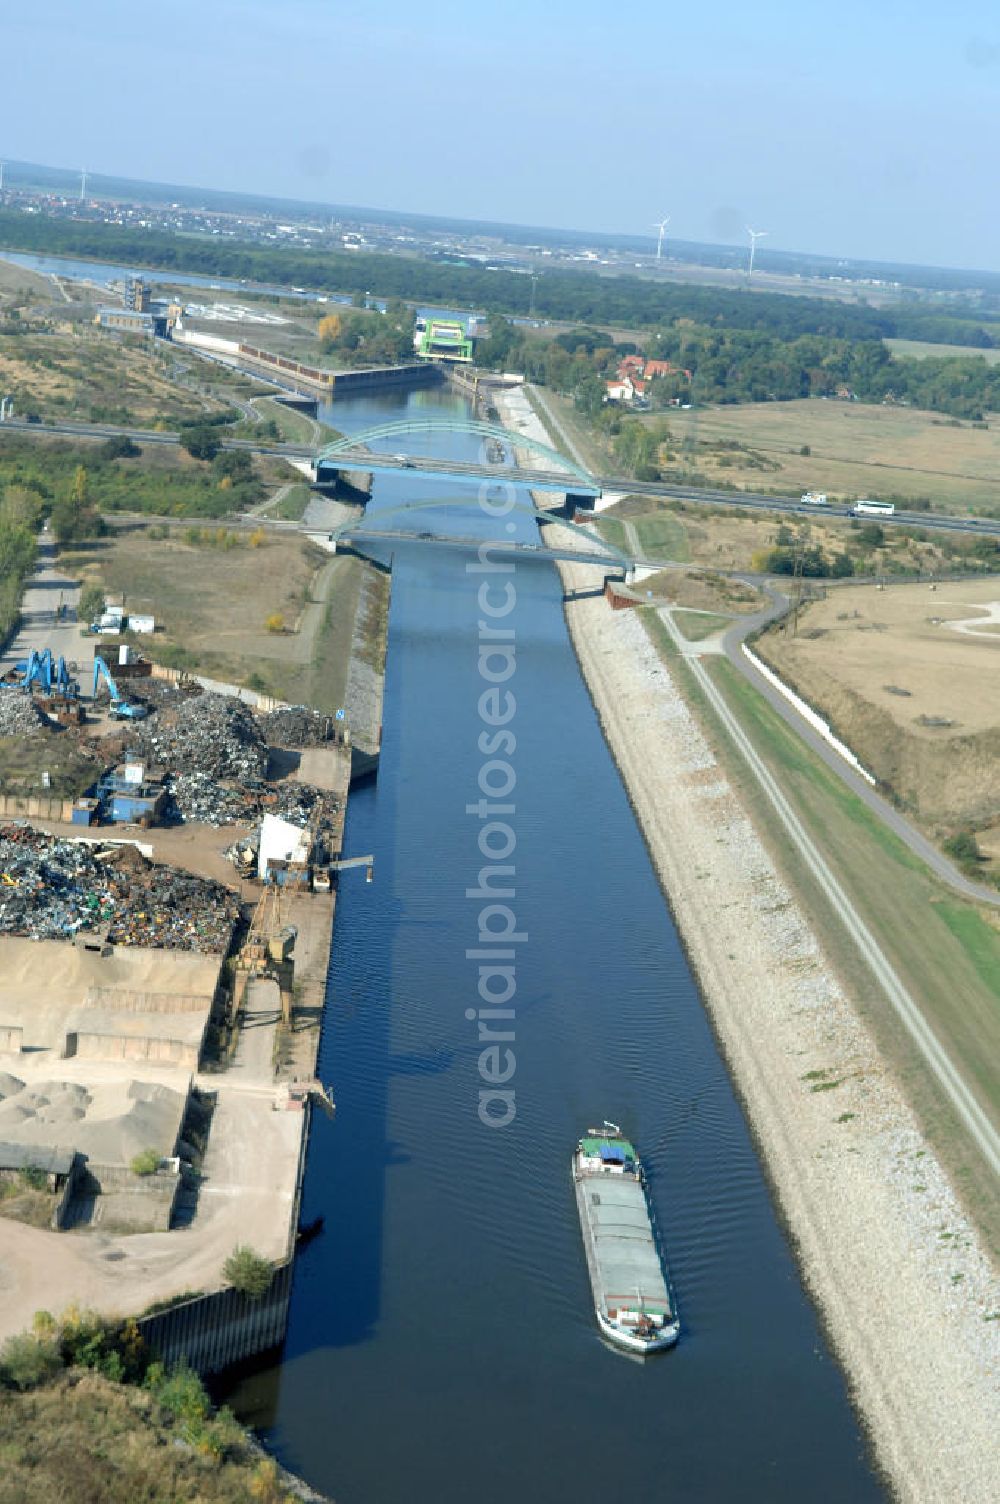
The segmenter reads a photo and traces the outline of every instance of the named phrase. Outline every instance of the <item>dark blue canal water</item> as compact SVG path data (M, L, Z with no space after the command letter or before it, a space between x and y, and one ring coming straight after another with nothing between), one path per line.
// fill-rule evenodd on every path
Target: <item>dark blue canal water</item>
M480 798L476 578L460 553L412 545L395 553L382 754L378 782L351 795L345 850L376 853L375 882L346 874L340 886L320 1075L336 1087L337 1120L314 1122L303 1217L325 1216L325 1231L299 1257L283 1364L243 1382L230 1400L284 1461L341 1504L528 1500L619 1501L865 1501L881 1499L845 1389L806 1296L657 881L568 643L557 573L539 560L516 565L515 769L515 913L526 938L517 960L515 1122L500 1130L480 1123L475 970L465 951L476 944L479 819L465 809ZM647 1165L684 1328L676 1351L645 1363L610 1351L597 1336L570 1179L570 1154L581 1131L608 1115L635 1137ZM454 400L424 391L407 397L339 404L326 415L343 430ZM371 515L416 492L416 483L379 481ZM457 531L455 513L420 514L416 527Z

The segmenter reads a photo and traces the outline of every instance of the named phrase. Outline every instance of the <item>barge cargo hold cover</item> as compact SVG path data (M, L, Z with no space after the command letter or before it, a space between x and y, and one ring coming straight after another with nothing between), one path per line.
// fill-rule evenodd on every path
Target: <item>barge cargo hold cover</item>
M628 1351L645 1354L673 1346L679 1336L679 1323L670 1295L640 1162L632 1144L608 1123L603 1131L593 1130L580 1142L573 1160L573 1174L579 1215L598 1324L605 1337Z

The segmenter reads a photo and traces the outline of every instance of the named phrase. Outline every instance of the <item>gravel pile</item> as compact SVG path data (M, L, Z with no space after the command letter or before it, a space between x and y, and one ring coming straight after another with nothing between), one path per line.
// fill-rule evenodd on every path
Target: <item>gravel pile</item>
M42 733L43 722L31 695L22 689L5 688L0 690L0 736L31 735Z
M240 700L210 692L182 700L173 710L162 709L152 725L142 724L129 728L128 743L131 754L174 770L194 770L213 779L232 779L248 784L264 779L267 769L267 746L258 721L252 710Z
M260 717L260 727L266 742L271 746L297 748L320 745L334 738L334 719L304 705L294 705L279 708Z
M149 863L133 848L123 848L100 860L90 846L52 837L26 827L0 826L0 871L5 879L0 890L0 933L38 939L70 939L78 930L93 930L106 926L109 943L206 952L225 951L238 908L232 891L215 882Z

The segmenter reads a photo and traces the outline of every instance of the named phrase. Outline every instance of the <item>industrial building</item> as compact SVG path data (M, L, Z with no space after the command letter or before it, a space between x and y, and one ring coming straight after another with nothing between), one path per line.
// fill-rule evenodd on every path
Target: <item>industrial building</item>
M167 793L162 772L147 769L143 763L125 762L113 768L98 781L95 792L101 816L113 823L133 823L147 827L155 823L162 815L167 798Z
M149 288L140 277L125 279L123 301L126 310L144 313L149 312L151 307L151 296Z
M143 335L147 337L165 336L167 327L166 316L145 311L107 307L99 309L96 319L97 324L102 328L123 333Z
M444 360L463 363L472 362L473 343L462 322L438 318L417 321L415 337L415 348L417 356L429 360Z

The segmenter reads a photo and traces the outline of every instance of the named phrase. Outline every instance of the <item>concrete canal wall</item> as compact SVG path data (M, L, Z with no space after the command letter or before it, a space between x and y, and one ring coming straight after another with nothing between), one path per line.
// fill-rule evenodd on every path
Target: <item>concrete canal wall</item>
M137 1321L139 1330L149 1349L165 1364L184 1362L203 1376L213 1375L237 1363L279 1346L285 1335L293 1272L293 1259L289 1258L276 1269L270 1288L262 1298L255 1299L231 1287L194 1298Z

